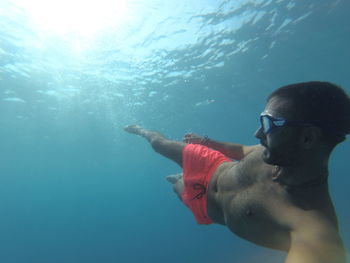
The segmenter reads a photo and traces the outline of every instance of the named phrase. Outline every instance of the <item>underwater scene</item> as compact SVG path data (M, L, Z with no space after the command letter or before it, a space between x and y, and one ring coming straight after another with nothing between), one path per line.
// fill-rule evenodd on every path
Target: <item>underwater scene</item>
M198 225L189 209L181 203L165 177L181 172L181 167L155 152L145 140L124 132L125 125L136 124L160 132L173 140L182 140L184 134L192 132L218 140L250 145L261 143L253 135L260 125L259 117L271 92L284 85L307 81L327 81L337 84L350 94L350 29L349 24L350 0L168 0L101 0L97 1L67 0L56 1L32 0L0 0L0 262L7 263L146 263L150 262L185 263L226 263L283 262L287 254L258 246L235 235L222 225ZM346 250L350 251L349 167L350 141L339 144L331 155L329 185L332 198L338 216L340 231Z

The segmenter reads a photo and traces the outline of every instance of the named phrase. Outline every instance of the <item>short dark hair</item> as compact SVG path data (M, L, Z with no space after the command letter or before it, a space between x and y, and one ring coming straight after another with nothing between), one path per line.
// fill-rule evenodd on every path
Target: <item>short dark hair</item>
M289 100L295 108L299 120L309 122L319 127L329 134L329 136L336 135L344 138L338 140L340 141L344 140L346 135L350 133L350 98L342 88L334 84L327 82L314 81L310 82L306 82L293 84L282 87L276 90L268 97L268 102L271 98L276 97L283 98Z

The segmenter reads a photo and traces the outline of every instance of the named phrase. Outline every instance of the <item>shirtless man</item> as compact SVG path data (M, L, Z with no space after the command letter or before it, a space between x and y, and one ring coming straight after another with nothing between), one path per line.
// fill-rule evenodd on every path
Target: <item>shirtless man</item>
M131 125L124 128L127 132L139 135L147 139L155 151L179 164L183 169L183 177L179 175L168 178L174 185L175 190L185 205L190 208L199 224L219 223L226 226L235 234L258 245L288 252L285 263L342 263L346 261L344 247L338 231L337 217L328 190L328 162L331 152L337 144L345 140L345 136L350 132L350 99L341 88L326 82L308 82L285 86L272 93L268 99L266 107L260 116L261 126L254 135L260 140L260 145L250 146L220 142L193 134L186 134L183 143L169 140L159 133L145 129L136 125ZM239 160L234 162L230 159Z

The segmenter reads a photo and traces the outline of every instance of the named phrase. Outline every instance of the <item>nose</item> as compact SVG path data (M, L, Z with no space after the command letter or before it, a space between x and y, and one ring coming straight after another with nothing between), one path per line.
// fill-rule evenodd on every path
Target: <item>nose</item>
M264 136L264 134L262 130L262 127L259 127L254 134L255 137L259 139L262 139Z

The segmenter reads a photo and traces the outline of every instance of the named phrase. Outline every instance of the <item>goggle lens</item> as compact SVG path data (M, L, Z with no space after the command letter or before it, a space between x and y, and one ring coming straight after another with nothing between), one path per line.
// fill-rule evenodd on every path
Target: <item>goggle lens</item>
M261 121L263 132L266 134L270 131L272 126L271 124L271 120L266 116L261 116Z
M260 117L262 129L263 129L264 134L267 134L271 132L274 128L279 127L286 125L286 120L282 118L273 118L272 116L266 115L261 115Z

